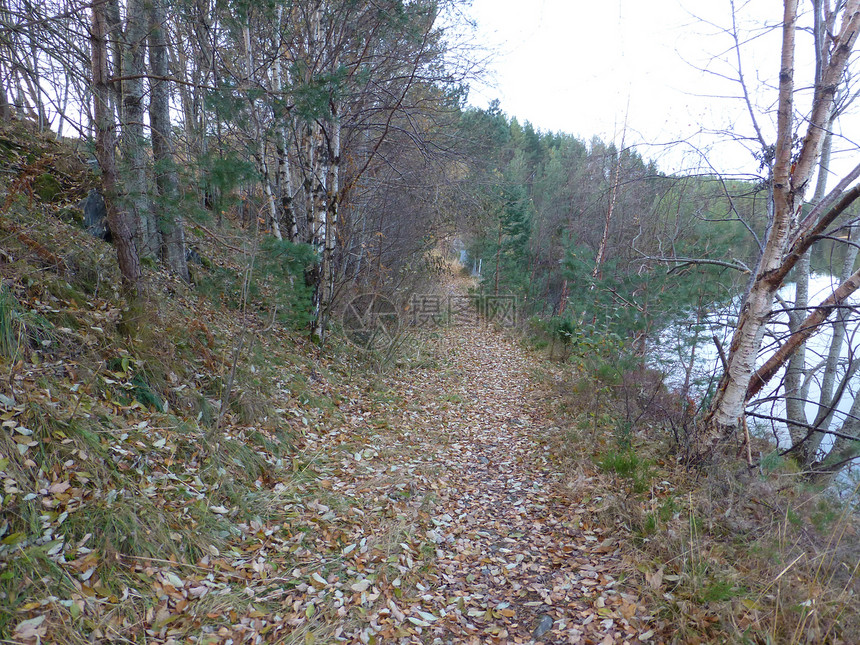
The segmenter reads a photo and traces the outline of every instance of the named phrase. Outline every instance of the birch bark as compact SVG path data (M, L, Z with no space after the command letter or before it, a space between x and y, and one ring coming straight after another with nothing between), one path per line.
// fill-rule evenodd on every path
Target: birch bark
M841 27L836 34L820 82L816 83L808 125L798 156L792 160L792 149L794 130L794 68L798 2L794 0L785 0L782 30L782 49L779 79L777 133L773 175L773 215L756 274L743 304L729 350L727 368L719 384L709 412L708 424L722 436L731 436L740 425L746 402L751 394L751 383L766 324L771 315L775 294L787 273L786 255L792 246L792 241L812 228L815 222L795 233L800 202L819 157L823 135L831 112L835 93L860 29L860 0L848 0L844 9Z

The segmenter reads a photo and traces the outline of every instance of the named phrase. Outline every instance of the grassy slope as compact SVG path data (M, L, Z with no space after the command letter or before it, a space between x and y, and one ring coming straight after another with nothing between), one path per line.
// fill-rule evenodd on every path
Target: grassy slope
M26 642L153 641L202 634L204 643L267 629L262 617L278 615L282 622L301 612L284 605L281 591L307 582L292 576L297 553L308 547L320 552L337 547L340 518L320 518L300 502L322 498L337 506L337 496L320 485L314 456L304 452L305 438L341 415L337 408L345 395L364 387L349 354L334 346L322 360L302 338L268 322L269 309L261 296L243 314L222 306L217 291L208 298L152 266L147 270L147 303L138 338L130 342L117 331L122 308L112 247L82 231L74 205L92 183L85 166L64 148L21 128L0 134L4 165L11 169L0 225L2 234L0 312L0 481L0 638ZM199 281L226 271L237 276L247 265L248 255L234 251L250 244L248 235L227 223L216 239L191 226L195 246L212 264L192 268ZM233 387L224 394L237 356ZM267 578L280 581L269 590ZM225 303L237 294L223 293Z
M0 155L8 173L0 226L0 395L0 639L65 643L104 642L222 642L259 633L267 642L329 641L335 626L349 627L350 617L313 574L329 579L386 570L403 543L419 554L423 545L411 542L423 518L388 513L370 495L365 505L332 489L322 443L335 455L360 455L406 406L367 365L334 343L322 357L301 338L269 323L270 306L261 295L243 316L227 305L236 295L211 289L208 297L150 266L147 287L150 299L138 338L130 343L116 330L122 308L112 247L85 234L67 206L86 194L88 170L67 151L28 133L0 133ZM558 416L566 433L556 453L569 464L571 496L588 496L606 521L631 537L629 557L662 622L662 638L679 642L849 642L858 629L856 517L844 515L825 495L804 489L787 469L747 472L741 467L689 470L678 465L668 429L674 428L683 442L691 422L672 399L650 396L648 375L623 375L610 360L615 348L595 348L563 378ZM193 266L199 283L241 273L248 263L248 235L226 224L216 238L200 227L189 233L210 267ZM371 521L377 528L373 543L353 540ZM224 397L240 340L235 382Z

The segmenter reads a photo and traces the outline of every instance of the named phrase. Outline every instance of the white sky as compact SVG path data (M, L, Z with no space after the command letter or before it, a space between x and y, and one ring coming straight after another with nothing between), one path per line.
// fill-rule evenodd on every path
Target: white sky
M756 173L759 165L738 143L727 144L729 136L694 136L701 130L731 130L743 136L752 134L749 115L740 100L720 97L737 96L739 86L712 73L734 74L727 64L735 58L723 29L731 25L730 0L473 0L471 15L478 24L478 40L499 49L491 65L493 86L472 86L471 104L484 108L491 99L500 98L502 110L541 129L571 133L586 140L595 135L619 145L627 116L626 146L636 143L644 157L657 160L663 170L708 168L690 146L677 146L668 151L662 144L691 139L708 151L708 160L723 171ZM766 27L777 25L782 17L782 3L777 0L738 0L740 24L758 36L743 48L745 73L750 87L775 79L779 68L780 33ZM761 125L769 142L772 138L772 117L766 114L774 95L765 92L755 95L762 113ZM798 56L811 39L801 35L798 41Z

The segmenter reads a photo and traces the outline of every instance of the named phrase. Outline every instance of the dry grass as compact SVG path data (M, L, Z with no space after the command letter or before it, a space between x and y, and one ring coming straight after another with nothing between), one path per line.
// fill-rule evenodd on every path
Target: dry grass
M856 514L858 491L849 499L837 500L832 493L813 487L788 463L770 459L769 467L750 468L733 454L716 458L706 465L685 466L686 437L694 438L695 429L680 402L662 390L647 396L647 379L625 377L610 384L574 370L569 380L562 380L557 416L565 431L556 447L568 469L568 488L572 497L601 490L597 512L603 525L618 527L628 535L629 559L635 575L628 582L650 601L661 636L670 643L854 643L860 630L860 519Z
M335 412L336 377L306 360L306 342L281 326L269 330L269 310L255 308L242 323L252 337L242 355L223 429L210 443L205 438L217 418L237 328L236 312L153 266L148 268L138 336L129 341L117 328L123 306L113 247L86 234L76 219L62 217L91 186L84 183L64 190L59 202L46 203L22 184L0 186L5 204L0 220L3 248L0 254L0 390L4 425L0 435L0 619L0 639L9 639L23 620L44 615L44 642L69 643L151 641L167 605L152 582L166 571L185 577L206 556L241 545L241 525L279 512L287 496L301 497L315 477L313 456L302 454L302 432ZM187 621L163 626L185 634L212 631L210 642L223 642L221 615L245 611L251 602L242 579L225 576L225 594L206 596L189 604ZM194 266L198 278L241 263L220 240L194 236L193 226L188 237L212 266ZM307 629L325 643L331 630L321 620ZM247 236L225 220L224 237L234 242ZM81 172L62 181L93 182ZM225 504L233 515L212 512ZM52 146L48 152L58 157L67 153ZM282 609L272 603L269 614Z

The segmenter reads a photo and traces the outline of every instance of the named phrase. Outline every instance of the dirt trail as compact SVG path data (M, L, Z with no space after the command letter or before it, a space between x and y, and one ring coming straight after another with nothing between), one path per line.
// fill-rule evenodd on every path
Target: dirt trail
M331 474L331 488L352 498L362 510L364 542L357 540L368 558L345 572L359 581L336 585L363 596L351 600L365 607L356 630L340 628L334 637L353 637L367 642L484 643L627 643L650 642L652 635L636 597L623 592L617 580L623 568L615 535L593 524L589 506L562 493L564 479L553 459L550 439L557 431L544 413L548 386L535 377L539 362L501 333L485 328L455 328L444 331L426 367L413 368L387 379L387 401L370 412L358 402L350 417L357 428L375 419L377 426L357 452L353 445ZM343 607L339 614L356 616Z

